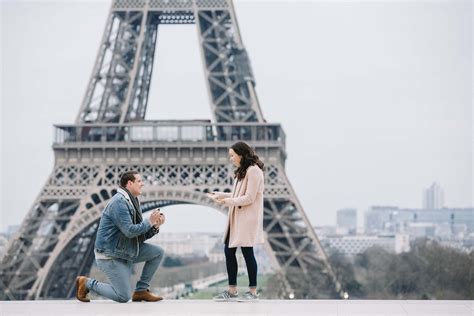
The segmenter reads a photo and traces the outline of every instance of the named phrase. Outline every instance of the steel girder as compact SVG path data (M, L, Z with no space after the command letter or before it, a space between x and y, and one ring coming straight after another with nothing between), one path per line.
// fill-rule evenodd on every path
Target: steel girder
M255 91L255 82L247 52L243 46L232 3L225 1L114 1L107 22L96 61L80 110L76 119L76 123L112 122L119 123L144 120L148 101L158 29L160 24L191 24L196 23L201 46L202 58L213 115L216 122L263 122L263 117Z

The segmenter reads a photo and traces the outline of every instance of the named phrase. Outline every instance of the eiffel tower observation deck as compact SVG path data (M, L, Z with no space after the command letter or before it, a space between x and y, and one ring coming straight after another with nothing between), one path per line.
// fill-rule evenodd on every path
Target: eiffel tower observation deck
M290 295L298 286L295 276L317 272L327 279L326 297L339 297L343 290L285 172L286 138L281 124L266 122L257 97L256 86L248 54L242 41L232 0L113 0L99 50L85 94L74 124L56 124L53 145L55 159L54 168L24 220L17 234L10 242L0 264L0 300L72 298L74 293L75 276L89 274L94 258L93 247L100 214L107 202L116 191L120 174L133 168L141 173L146 185L141 200L144 211L173 204L193 204L206 206L225 213L226 209L216 204L206 196L206 192L217 190L229 192L232 188L233 171L228 161L228 148L237 141L244 141L250 144L265 163L264 228L266 235L266 249L282 282L282 297ZM158 30L162 24L196 24L212 116L209 120L145 121Z

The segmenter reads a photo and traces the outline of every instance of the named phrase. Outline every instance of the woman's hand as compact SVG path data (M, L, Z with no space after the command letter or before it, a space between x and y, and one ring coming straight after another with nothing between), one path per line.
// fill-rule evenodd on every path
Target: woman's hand
M205 194L210 198L216 203L221 205L225 205L225 201L223 201L227 198L221 197L215 192L209 192Z
M225 199L222 199L216 198L214 201L219 204L222 205L226 204L225 203Z
M217 194L214 193L216 192L209 192L205 194L210 198L214 200L217 199Z

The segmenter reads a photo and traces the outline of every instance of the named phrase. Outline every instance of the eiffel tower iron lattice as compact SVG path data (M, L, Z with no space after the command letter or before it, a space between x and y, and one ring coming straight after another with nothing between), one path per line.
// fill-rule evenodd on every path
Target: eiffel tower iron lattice
M287 273L290 269L304 275L317 268L330 276L334 293L343 293L322 247L285 173L286 148L284 131L279 124L265 123L255 91L255 82L247 53L242 43L232 0L113 0L94 68L75 125L55 125L55 137L53 145L56 165L16 234L9 243L1 260L0 295L1 300L68 298L73 296L75 276L89 273L94 258L93 247L101 211L117 187L119 177L125 170L136 169L141 173L146 185L141 200L145 212L155 208L175 204L199 204L227 213L224 208L215 204L203 193L214 190L230 191L232 187L232 171L227 158L227 149L237 140L246 141L253 146L266 165L265 176L264 227L266 234L266 248L284 285L283 293L289 294L298 284ZM158 29L161 24L196 24L213 120L169 121L145 121Z

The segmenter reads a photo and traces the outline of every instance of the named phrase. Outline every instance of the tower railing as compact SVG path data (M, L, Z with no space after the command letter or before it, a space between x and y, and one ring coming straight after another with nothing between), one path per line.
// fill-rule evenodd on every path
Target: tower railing
M143 121L139 122L120 124L111 123L94 124L62 124L54 126L54 146L74 145L78 145L82 143L95 143L99 144L110 143L136 144L159 143L169 144L174 142L193 143L231 142L236 141L261 142L270 143L285 148L285 134L280 124L256 123L213 123L198 121Z

